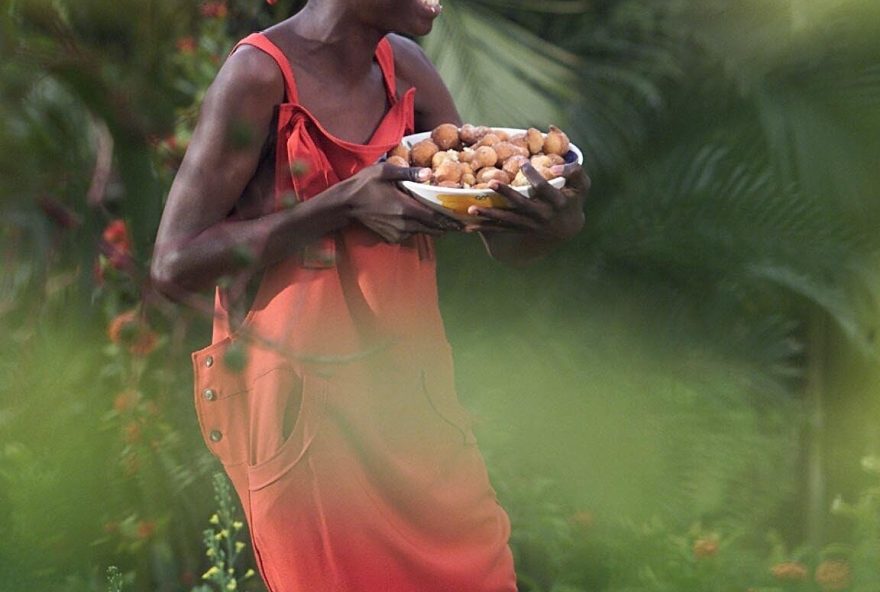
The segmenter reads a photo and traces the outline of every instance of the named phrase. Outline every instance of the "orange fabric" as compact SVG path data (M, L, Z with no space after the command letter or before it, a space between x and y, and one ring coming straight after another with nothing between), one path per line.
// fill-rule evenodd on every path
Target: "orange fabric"
M421 234L400 245L388 244L362 226L352 225L310 249L267 270L253 305L241 327L231 332L219 297L212 345L193 354L196 408L204 440L225 467L239 495L247 518L260 571L270 592L508 592L516 590L507 516L498 504L473 436L470 417L458 402L454 386L451 355L439 313L432 243ZM390 107L368 144L358 145L335 138L297 101L293 74L284 56L266 37L258 33L243 40L274 57L285 76L286 102L279 106L276 193L280 208L286 192L295 191L298 199L311 199L328 187L376 161L413 129L413 88L397 99L391 45L383 39L375 55L385 77ZM229 363L231 347L242 348L248 360L241 371ZM292 162L307 163L308 173L298 177L290 174Z

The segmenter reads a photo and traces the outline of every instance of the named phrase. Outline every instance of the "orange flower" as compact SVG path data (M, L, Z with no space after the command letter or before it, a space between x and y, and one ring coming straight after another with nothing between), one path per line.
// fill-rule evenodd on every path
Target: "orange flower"
M130 422L124 426L124 439L126 443L130 444L134 444L140 441L142 433L141 431L141 427L138 423L134 422Z
M776 564L771 568L771 572L776 579L785 582L796 582L806 580L807 576L807 568L804 564L794 561Z
M137 356L145 356L154 351L158 342L158 335L140 318L136 310L132 309L119 314L110 323L108 327L108 338L114 343L125 345L131 354Z
M192 54L196 51L197 45L195 39L191 36L185 36L180 38L176 41L176 45L177 49L181 54L188 55Z
M850 566L846 561L840 560L827 560L822 562L817 566L815 574L815 580L824 591L841 591L847 589L851 584L852 578L852 574Z
M128 389L118 394L114 399L113 408L118 413L123 413L131 411L135 409L141 397L140 393L133 389Z
M226 2L222 0L215 1L210 1L202 3L200 7L200 11L203 16L210 18L222 18L226 16L228 12Z
M142 521L144 520L138 522L136 530L136 534L138 538L142 539L146 539L151 537L155 533L156 527L155 523L148 521Z
M123 340L128 341L132 335L136 332L136 326L138 321L136 310L130 310L119 314L111 321L108 327L108 337L112 343L121 343Z
M133 355L142 357L148 355L154 351L158 342L158 337L156 333L145 326L142 326L142 329L135 340L129 345L129 350Z
M696 540L693 546L693 551L695 558L700 559L711 557L716 555L719 549L717 540L713 538L702 538L697 540Z

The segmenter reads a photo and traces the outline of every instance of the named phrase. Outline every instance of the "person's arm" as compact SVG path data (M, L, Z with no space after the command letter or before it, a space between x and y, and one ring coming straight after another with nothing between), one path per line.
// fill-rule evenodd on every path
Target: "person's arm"
M479 232L489 254L497 260L520 266L542 258L581 230L585 221L583 207L591 182L580 165L568 165L558 170L566 179L566 185L561 191L553 187L528 164L523 169L533 187L531 198L526 198L509 186L499 185L496 190L507 198L513 207L509 209L471 207L470 214L479 217L465 228L470 232ZM390 39L394 47L397 71L402 79L416 88L416 131L429 131L443 123L452 123L461 127L462 121L451 95L434 66L416 43L403 37L392 35Z
M151 270L152 285L171 299L185 299L190 293L214 286L221 277L235 274L247 268L263 268L296 253L311 242L354 221L360 222L377 232L387 241L396 242L415 232L436 233L449 227L450 222L402 193L393 181L418 180L419 170L385 166L372 166L326 190L318 199L307 200L287 209L249 220L228 220L229 215L257 169L265 143L271 136L275 107L283 99L283 80L273 60L259 50L245 46L235 52L226 62L206 95L195 132L170 191L157 235Z

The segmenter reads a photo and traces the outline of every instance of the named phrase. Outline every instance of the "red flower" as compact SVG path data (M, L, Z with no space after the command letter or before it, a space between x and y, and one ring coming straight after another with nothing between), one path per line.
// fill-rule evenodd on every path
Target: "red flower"
M114 399L113 408L118 413L123 413L131 411L135 409L141 397L140 393L137 390L129 389L119 393Z
M111 321L108 327L108 337L112 343L119 343L124 340L128 341L133 333L137 330L135 327L138 322L137 313L134 309L119 314Z
M137 311L133 309L119 314L110 323L108 327L108 337L111 342L124 345L133 356L145 356L149 354L155 349L158 342L158 336L139 316Z
M150 538L156 531L156 526L154 522L148 521L139 521L137 525L136 532L137 537L142 540Z
M121 269L125 267L131 256L131 238L127 227L125 221L119 219L115 219L110 222L104 230L102 236L105 246L106 253L111 266L117 269Z
M693 546L693 551L694 555L697 559L701 559L711 557L717 554L719 548L717 540L713 538L703 538L696 540Z
M222 18L226 16L228 12L226 2L222 0L212 1L204 2L200 7L200 11L203 16L210 18Z
M185 36L178 39L176 43L176 47L181 54L188 55L192 54L196 51L197 45L195 39L191 36Z
M126 443L130 444L134 444L138 442L141 438L141 427L138 423L134 422L129 422L124 428L124 439Z
M125 221L120 219L114 219L108 223L103 232L102 237L105 242L112 246L128 251L131 245L129 234Z

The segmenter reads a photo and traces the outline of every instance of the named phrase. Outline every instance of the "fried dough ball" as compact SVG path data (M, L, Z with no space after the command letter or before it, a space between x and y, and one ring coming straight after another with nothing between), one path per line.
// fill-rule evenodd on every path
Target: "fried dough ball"
M395 166L404 167L410 167L410 163L402 157L398 155L392 155L387 158L386 162Z
M421 167L430 167L433 156L439 151L439 147L430 139L425 139L415 144L412 148L410 154L410 159L413 165Z
M505 160L502 166L502 170L503 170L513 177L519 173L523 165L530 160L527 157L522 155L514 155Z
M462 166L457 161L450 159L446 159L434 170L434 180L439 184L447 182L451 182L458 186L462 176Z
M458 127L450 123L439 125L432 131L431 136L432 141L437 145L440 150L458 149L461 145Z
M510 137L508 141L512 144L528 150L528 144L527 135L524 133L520 133L514 135Z
M504 184L509 184L511 180L511 176L506 172L500 169L493 167L486 167L479 170L476 175L476 179L477 183L488 183L493 180L499 181Z
M535 128L529 128L526 133L527 143L529 151L532 155L537 154L542 151L544 143L544 137L542 133Z
M473 147L478 148L484 146L492 146L500 141L500 139L496 133L490 132L483 136Z
M481 146L476 150L471 163L472 168L476 171L485 167L494 167L498 161L498 155L492 147L488 146Z
M473 145L483 138L491 130L485 126L474 126L470 124L463 124L459 131L459 137L461 142L467 145Z
M444 161L451 160L458 162L459 158L459 154L457 151L450 149L451 150L439 151L434 154L431 160L431 168L435 169L441 165Z
M493 148L496 152L499 161L504 162L514 155L518 155L526 157L529 155L528 149L519 147L507 141L502 141L495 144Z
M403 158L408 163L410 159L410 148L402 143L396 147L389 152L389 157L397 156Z
M567 153L569 149L570 143L568 136L554 125L550 125L550 130L544 139L543 146L544 153L549 154L556 154L561 156Z

